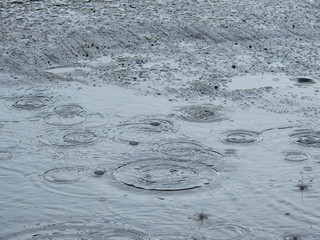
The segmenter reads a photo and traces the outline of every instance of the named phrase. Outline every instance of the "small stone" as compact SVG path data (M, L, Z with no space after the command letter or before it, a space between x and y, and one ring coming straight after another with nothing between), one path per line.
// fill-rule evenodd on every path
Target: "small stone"
M129 144L134 146L140 144L136 141L129 141Z
M94 171L94 174L98 176L101 176L105 174L105 171L103 170L98 170Z
M151 122L150 125L153 126L160 126L160 123L158 122Z

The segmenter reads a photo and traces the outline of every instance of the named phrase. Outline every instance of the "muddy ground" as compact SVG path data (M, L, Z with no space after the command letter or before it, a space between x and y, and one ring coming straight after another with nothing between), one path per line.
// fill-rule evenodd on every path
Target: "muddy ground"
M320 68L319 48L320 44L320 3L313 0L277 1L271 0L261 2L245 1L159 0L155 1L71 0L38 1L34 0L3 0L0 4L0 101L0 130L1 134L0 157L0 239L215 239L320 239L318 196L320 192L319 176L320 148L319 112Z

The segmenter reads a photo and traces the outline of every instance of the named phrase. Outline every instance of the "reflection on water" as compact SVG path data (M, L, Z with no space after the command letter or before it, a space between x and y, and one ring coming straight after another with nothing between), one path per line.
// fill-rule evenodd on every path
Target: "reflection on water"
M259 118L260 109L250 109L256 120L250 122L240 117L237 107L231 106L232 111L227 114L225 109L219 105L193 104L186 106L184 102L167 102L155 97L139 96L129 91L112 87L95 88L75 85L70 88L61 88L56 86L39 88L28 88L25 94L19 91L3 92L4 102L0 110L5 113L0 119L1 144L0 149L0 182L3 187L0 193L0 206L3 212L0 221L0 239L318 239L311 229L319 232L318 222L320 209L317 199L320 193L319 176L319 157L320 135L316 125L302 117L287 113L277 115L277 121L273 121L275 114L267 111ZM81 213L88 216L88 220L53 221L65 217L76 216ZM109 220L122 223L112 225ZM288 128L282 126L302 126ZM101 221L95 221L97 215ZM54 222L48 223L49 218Z

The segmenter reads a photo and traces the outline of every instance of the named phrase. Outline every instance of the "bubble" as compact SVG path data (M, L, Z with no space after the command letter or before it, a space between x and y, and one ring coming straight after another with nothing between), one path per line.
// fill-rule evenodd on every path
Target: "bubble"
M162 159L154 159L142 160L125 164L114 170L113 175L117 181L125 185L140 189L158 191L179 191L199 188L214 182L219 176L219 172L214 168L205 164L188 161L178 161L170 159Z
M183 120L185 120L193 122L215 122L225 120L226 118L225 114L223 113L221 108L212 106L210 105L195 105L191 106L183 107L179 109L181 113L180 116Z
M223 141L227 143L246 144L262 141L262 136L260 133L251 131L243 130L231 130L233 131L228 131L223 133Z

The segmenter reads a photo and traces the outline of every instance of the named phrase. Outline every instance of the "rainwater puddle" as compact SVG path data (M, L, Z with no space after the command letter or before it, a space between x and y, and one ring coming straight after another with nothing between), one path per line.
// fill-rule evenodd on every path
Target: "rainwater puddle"
M59 85L39 86L17 89L1 90L1 115L0 180L4 187L0 195L0 204L4 217L0 219L0 239L210 239L214 236L218 239L293 239L297 236L313 236L307 227L312 226L317 230L320 209L317 203L320 190L319 178L320 174L319 158L320 135L316 121L293 111L284 111L280 113L249 105L243 108L233 102L218 97L209 104L194 100L190 101L177 98L172 101L161 95L153 96L138 95L135 91L114 86L92 87L77 83L67 83ZM281 88L285 92L287 88L297 89L300 97L318 84L306 81L295 81L285 76L264 75L260 84L245 79L243 84L231 82L227 90L269 86ZM89 221L53 221L62 217L76 216L79 212L89 217ZM95 221L93 216L103 219L126 223L111 225ZM314 99L305 98L303 103L318 104ZM107 60L100 59L100 64L112 64ZM286 231L297 227L303 231ZM53 222L49 224L44 216L48 216Z
M283 74L265 74L261 75L246 75L233 78L232 81L227 84L228 88L231 90L247 89L260 88L268 87L277 88L286 88L291 87L293 86L293 82L291 80L287 75Z

